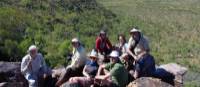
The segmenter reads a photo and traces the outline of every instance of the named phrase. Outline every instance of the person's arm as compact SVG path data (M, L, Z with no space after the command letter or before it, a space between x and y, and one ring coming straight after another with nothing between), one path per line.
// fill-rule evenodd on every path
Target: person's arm
M137 57L135 54L134 56L134 53L130 50L132 49L132 45L131 42L132 44L132 39L130 38L128 43L127 50L128 54L132 56L136 61Z
M106 43L108 48L111 49L112 49L112 45L109 39L107 37L106 39Z
M42 67L40 67L44 70L45 74L47 72L47 68L46 63L43 56L41 55L43 54L39 54L40 60L41 58L41 63Z
M138 54L137 59L138 60L144 56L144 55L148 53L146 49L145 50L144 46L139 45L139 49L142 51Z
M111 75L110 73L106 73L105 75L100 75L95 77L95 79L105 80L109 78Z
M44 80L50 72L48 71L46 63L43 56L41 55L43 54L38 53L39 58L40 56L41 64L41 69L44 73L43 76Z
M103 69L107 68L105 67L109 65L104 65L104 64L100 66L98 70L97 75L96 74L95 79L105 80L106 79L110 77L110 73L108 73L110 72L106 73L104 71L105 75L101 75L101 72L105 70Z
M101 74L101 73L105 67L104 63L103 65L100 65L97 72L96 76L100 76Z
M91 76L87 73L86 69L89 67L86 65L85 65L82 73L83 73L84 76L89 77Z
M102 51L100 50L101 48L100 49L101 39L100 41L99 37L97 37L96 42L96 46L95 47L99 53L100 52Z
M75 55L77 56L73 56L75 57L72 61L70 66L73 67L79 66L78 65L80 60L79 59L79 54Z
M24 75L28 70L29 69L31 68L31 58L30 60L26 58L23 58L21 64L21 71ZM27 57L26 55L25 57Z

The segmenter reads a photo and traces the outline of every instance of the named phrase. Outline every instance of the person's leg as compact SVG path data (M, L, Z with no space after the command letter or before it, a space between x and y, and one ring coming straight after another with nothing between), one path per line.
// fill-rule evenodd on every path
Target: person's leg
M67 71L63 71L60 76L57 82L56 81L56 86L60 86L61 85L65 82L70 78L72 73L72 69L69 67L65 70Z
M28 80L29 87L38 87L37 81L38 83L37 78L37 76L32 74L28 74L24 77Z
M72 77L69 79L69 83L78 83L82 86L80 87L88 87L93 84L93 82L92 78L84 77Z
M81 87L79 83L71 83L67 82L65 83L60 86L61 87Z
M84 67L85 66L82 66L72 69L73 75L72 73L72 77L75 76L83 76L82 72Z
M134 75L134 70L130 70L128 75L130 76L128 78L130 83L131 82L134 80L135 80Z

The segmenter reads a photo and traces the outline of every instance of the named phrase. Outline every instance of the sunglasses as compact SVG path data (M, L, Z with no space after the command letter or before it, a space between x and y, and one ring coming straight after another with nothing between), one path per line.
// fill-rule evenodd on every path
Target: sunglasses
M96 57L90 57L90 59L96 59Z

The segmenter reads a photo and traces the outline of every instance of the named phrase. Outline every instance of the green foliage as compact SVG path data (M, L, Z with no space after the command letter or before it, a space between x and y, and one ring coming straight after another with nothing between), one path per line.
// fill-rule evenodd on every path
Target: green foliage
M4 59L1 60L9 59L7 61L11 58L17 60L15 61L20 61L21 59L27 52L28 47L33 44L38 45L39 51L43 54L48 65L52 67L61 65L66 64L66 60L67 54L72 51L71 40L74 37L78 37L85 46L87 51L89 51L94 47L95 39L98 34L98 32L102 29L109 31L112 27L115 20L115 15L111 12L102 7L94 0L36 0L18 0L14 1L0 1L1 5L0 10L0 34L1 39L0 46L0 54Z

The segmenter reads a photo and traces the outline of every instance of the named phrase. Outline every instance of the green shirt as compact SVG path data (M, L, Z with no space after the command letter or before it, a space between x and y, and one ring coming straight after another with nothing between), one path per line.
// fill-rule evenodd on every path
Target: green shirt
M113 83L117 84L119 87L125 87L128 82L128 73L124 66L122 64L118 63L112 64L113 63L108 63L107 65L106 63L105 69L109 71L111 75L111 80L112 78Z

